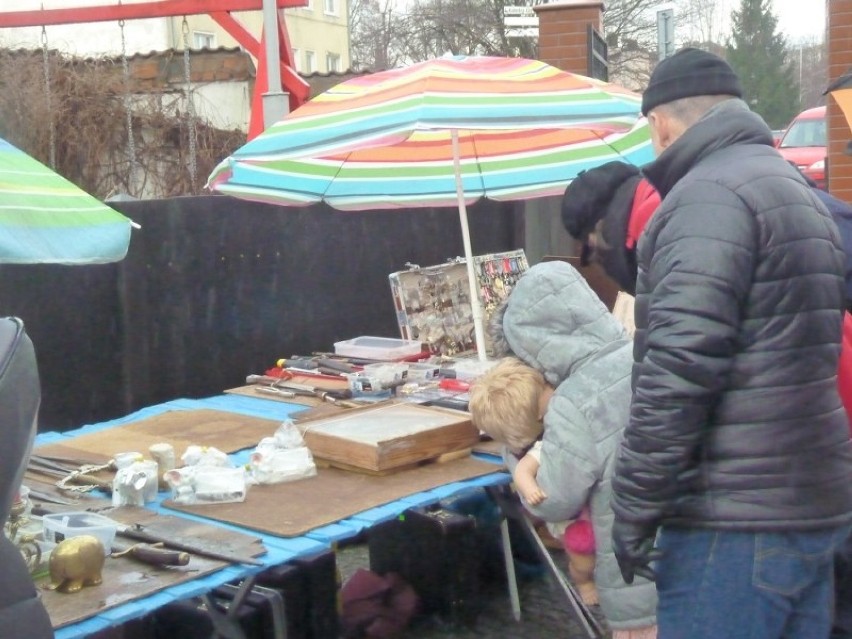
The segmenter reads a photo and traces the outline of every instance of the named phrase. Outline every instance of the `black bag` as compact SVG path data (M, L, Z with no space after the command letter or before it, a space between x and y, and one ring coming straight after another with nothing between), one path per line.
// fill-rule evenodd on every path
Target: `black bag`
M37 428L37 418L40 401L40 386L34 349L21 320L16 318L0 318L0 430L2 438L0 448L0 522L6 523L26 468ZM42 639L54 636L50 620L34 586L25 562L20 552L5 535L0 535L0 639Z

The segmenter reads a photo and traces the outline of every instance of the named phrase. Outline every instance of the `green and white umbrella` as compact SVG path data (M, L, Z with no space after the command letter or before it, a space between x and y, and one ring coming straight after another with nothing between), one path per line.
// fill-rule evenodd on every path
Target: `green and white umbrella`
M17 264L51 263L66 264L89 264L115 262L124 258L128 250L132 221L84 191L63 177L8 142L0 138L0 263Z

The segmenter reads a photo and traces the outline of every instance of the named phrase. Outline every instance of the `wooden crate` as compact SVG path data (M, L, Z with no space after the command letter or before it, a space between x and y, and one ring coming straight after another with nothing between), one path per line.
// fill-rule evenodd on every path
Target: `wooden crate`
M392 402L370 407L348 410L341 414L323 417L298 423L308 447L318 460L325 460L337 466L370 472L385 472L436 459L451 452L468 449L479 441L479 432L472 424L469 413L402 402Z

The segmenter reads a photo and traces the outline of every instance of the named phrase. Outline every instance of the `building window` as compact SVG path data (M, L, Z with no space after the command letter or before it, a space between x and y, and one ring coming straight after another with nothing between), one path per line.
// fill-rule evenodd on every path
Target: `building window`
M326 58L326 64L328 72L341 72L341 58L339 54L327 53Z
M316 72L316 54L314 51L306 50L305 53L305 64L304 73L312 73Z
M324 13L330 15L338 15L338 5L337 0L324 0Z
M205 48L210 49L215 48L215 34L210 32L197 31L193 31L192 36L193 48L198 49L203 49Z
M300 49L294 48L292 50L292 58L295 69L298 73L302 71L302 63L300 55Z

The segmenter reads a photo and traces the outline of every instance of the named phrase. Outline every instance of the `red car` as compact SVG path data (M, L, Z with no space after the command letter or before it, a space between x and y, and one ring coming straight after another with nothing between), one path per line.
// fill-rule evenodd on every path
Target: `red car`
M777 147L779 151L785 159L795 164L803 173L814 181L820 189L825 189L826 185L825 172L825 165L827 138L826 131L826 107L822 106L806 110L796 116L786 130Z

